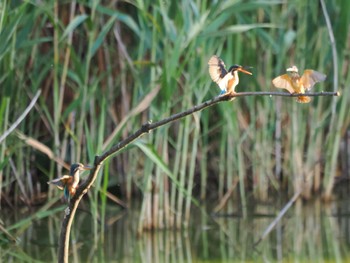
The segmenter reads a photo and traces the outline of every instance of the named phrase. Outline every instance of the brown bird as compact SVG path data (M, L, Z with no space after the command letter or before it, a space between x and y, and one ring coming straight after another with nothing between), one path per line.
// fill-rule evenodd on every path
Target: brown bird
M224 63L222 59L215 55L213 55L210 59L208 63L209 67L209 73L213 81L218 84L218 85L221 90L220 96L221 95L227 93L234 93L235 91L235 87L238 85L239 81L238 71L242 72L246 74L252 75L252 73L246 70L241 66L236 64L230 67L228 71L226 71L226 68Z
M292 67L285 70L291 74L286 74L279 76L272 80L272 82L275 87L284 89L288 90L291 94L296 93L301 93L303 94L311 89L316 83L324 81L326 79L326 75L323 74L314 70L308 69L304 70L304 74L300 77L298 73L298 69L296 66L292 66ZM307 96L298 96L296 100L300 103L309 103L311 100L311 98Z
M74 196L80 180L80 172L86 170L91 170L91 167L87 166L82 165L84 164L78 163L74 163L76 164L72 164L70 170L70 174L68 175L63 175L62 177L54 179L46 183L51 184L57 186L60 190L64 190L64 196L67 201L68 201Z

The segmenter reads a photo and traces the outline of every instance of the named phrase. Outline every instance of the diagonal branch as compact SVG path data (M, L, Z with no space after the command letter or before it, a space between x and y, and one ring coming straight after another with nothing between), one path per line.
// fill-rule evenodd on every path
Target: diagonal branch
M33 98L28 106L25 110L11 126L11 127L0 136L0 143L10 134L15 130L18 125L22 122L27 115L35 105L36 101L37 101L41 93L41 90L39 89L36 94Z
M339 92L324 92L301 94L291 94L283 92L239 92L241 93L226 94L222 96L219 96L195 106L185 111L171 115L172 116L156 122L149 122L142 125L140 129L109 149L101 155L95 157L94 164L88 178L78 187L76 192L65 211L65 216L62 223L59 243L58 258L58 262L68 262L69 242L70 232L75 213L79 203L83 196L90 188L94 182L102 165L103 161L115 154L135 140L145 134L164 125L175 121L214 105L224 101L230 101L236 97L249 96L283 96L287 97L308 96L339 96Z
M293 204L299 197L301 193L301 190L298 190L283 208L279 213L277 216L269 225L265 230L261 236L254 244L254 248L258 245L259 245L261 241L265 239L267 236L282 218L284 215Z

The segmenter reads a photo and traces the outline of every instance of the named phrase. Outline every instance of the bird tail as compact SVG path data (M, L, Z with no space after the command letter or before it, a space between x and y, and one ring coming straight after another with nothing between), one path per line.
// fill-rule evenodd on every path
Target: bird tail
M296 101L300 103L309 103L311 100L311 98L307 96L301 96L297 97Z

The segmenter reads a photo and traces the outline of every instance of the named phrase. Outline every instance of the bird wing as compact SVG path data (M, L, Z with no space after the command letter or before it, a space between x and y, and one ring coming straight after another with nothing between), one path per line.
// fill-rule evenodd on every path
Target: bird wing
M286 89L287 90L292 94L295 92L291 83L291 79L289 75L288 74L284 74L284 75L279 76L273 79L272 82L275 87L278 88Z
M300 80L303 84L305 89L308 90L310 90L316 83L324 81L326 79L326 75L323 74L319 72L310 69L306 69L308 70L305 70L303 75Z
M209 73L212 80L218 84L219 84L220 80L225 76L227 72L223 60L218 57L219 56L213 55L208 62L209 68Z
M66 185L69 180L72 180L72 177L68 175L63 175L62 177L54 179L46 183L51 184L52 184L56 186L61 190L63 190L65 185Z

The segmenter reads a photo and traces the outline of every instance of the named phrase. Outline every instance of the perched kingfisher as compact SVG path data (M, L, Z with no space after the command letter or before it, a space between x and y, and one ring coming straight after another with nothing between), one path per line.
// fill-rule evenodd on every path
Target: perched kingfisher
M246 74L252 75L252 73L244 69L242 66L238 65L234 65L230 67L228 71L227 71L224 63L222 59L215 55L213 55L208 62L209 68L209 73L211 77L212 80L217 83L221 91L220 95L227 93L235 93L235 87L238 85L239 81L238 71L242 72Z
M54 179L48 182L48 184L52 184L57 186L60 190L64 190L64 196L67 201L69 201L74 195L78 186L80 179L80 171L89 170L92 168L88 166L84 166L84 165L80 163L76 163L71 165L70 170L70 174L68 175L63 175L62 177Z
M284 89L288 90L291 94L296 93L301 93L303 94L311 89L316 83L324 81L326 79L326 75L323 74L314 70L308 69L304 70L304 74L300 77L298 73L298 68L294 66L285 70L291 74L286 74L279 76L272 80L272 82L275 87ZM307 96L298 96L296 101L300 103L309 103L311 100L311 98Z

